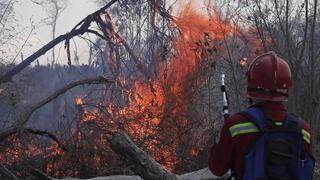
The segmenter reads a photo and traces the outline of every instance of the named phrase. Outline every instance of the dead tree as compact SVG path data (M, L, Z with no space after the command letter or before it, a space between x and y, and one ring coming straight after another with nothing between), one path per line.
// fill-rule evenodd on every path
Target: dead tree
M48 15L48 22L45 24L51 27L52 39L55 39L56 35L56 31L57 21L62 12L67 8L67 5L68 1L49 0L32 0L32 2L41 6L45 9L47 9ZM55 49L53 46L52 51L52 60L51 65L54 65L55 61Z
M68 53L69 63L70 61L70 57L69 42L71 38L81 35L85 33L93 33L97 35L98 34L96 31L89 29L92 22L94 22L100 19L101 14L103 14L107 8L108 8L118 1L119 0L112 0L107 4L103 7L97 11L89 15L85 18L79 23L69 32L58 37L54 39L41 48L33 54L24 60L19 64L11 70L3 75L0 79L0 84L11 81L13 77L14 76L20 72L38 58L43 55L58 44L64 41L65 41L66 47Z

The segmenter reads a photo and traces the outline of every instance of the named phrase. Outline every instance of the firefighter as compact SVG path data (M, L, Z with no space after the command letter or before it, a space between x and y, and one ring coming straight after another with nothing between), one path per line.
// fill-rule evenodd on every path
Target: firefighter
M256 144L259 139L261 139L263 128L256 122L251 119L263 119L263 121L271 120L271 125L279 129L286 129L282 125L288 117L288 112L285 103L290 92L291 84L291 74L289 66L286 61L273 52L269 52L256 57L249 65L247 75L247 97L252 100L253 105L248 108L252 115L247 115L243 113L238 113L229 117L225 122L221 131L220 139L218 143L212 146L208 164L212 173L217 176L224 176L230 169L234 178L239 180L262 179L271 179L266 169L267 158L273 157L273 155L266 156L268 153L265 147L259 149L259 146L268 146L263 144L258 146ZM287 179L302 179L296 176L312 178L312 174L314 163L311 155L312 149L311 134L310 125L306 122L302 120L301 127L298 131L299 134L298 139L304 144L301 151L306 152L310 161L311 170L298 169L290 170L295 171L306 171L304 172L287 172L297 177L290 177ZM275 140L264 140L271 144L271 149L280 147L275 152L282 149L294 147L291 143L286 147L282 147L283 141ZM249 152L255 156L259 155L259 151L263 151L263 157L253 157L257 159L248 160ZM281 164L284 160L276 156L272 163L276 162ZM289 153L300 153L293 149L284 151L294 151ZM261 166L253 163L255 161L260 161ZM303 161L294 157L293 159L297 159L294 163ZM263 172L259 176L255 173L259 171ZM293 163L292 158L287 163ZM304 173L309 173L309 175L300 175ZM258 116L259 112L264 115ZM259 118L254 118L254 116Z

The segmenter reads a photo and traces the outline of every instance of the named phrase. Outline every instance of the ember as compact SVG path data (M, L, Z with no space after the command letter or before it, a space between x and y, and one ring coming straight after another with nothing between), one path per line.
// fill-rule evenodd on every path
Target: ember
M84 98L80 97L76 99L75 104L78 106L82 106L83 104L83 99Z
M240 66L243 68L247 66L248 62L247 63L247 58L241 58L239 61Z

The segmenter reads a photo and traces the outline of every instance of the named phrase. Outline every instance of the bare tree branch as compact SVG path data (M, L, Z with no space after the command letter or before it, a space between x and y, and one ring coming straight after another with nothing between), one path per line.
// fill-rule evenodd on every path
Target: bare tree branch
M70 89L80 85L89 84L97 84L114 83L114 81L106 79L105 77L101 76L98 77L89 79L80 80L75 82L73 82L62 88L56 91L50 95L46 98L30 106L30 108L27 108L27 110L21 113L17 119L17 120L16 124L12 127L6 129L1 132L0 133L0 139L11 134L12 134L12 132L16 131L16 128L21 129L23 126L29 119L33 113L34 112L38 109L45 105L66 92Z
M13 77L14 76L20 72L38 58L43 55L51 49L61 42L65 40L68 40L76 36L86 33L92 22L96 20L105 10L118 1L119 0L112 0L107 4L103 7L97 11L89 15L85 18L79 23L69 32L65 34L61 35L48 43L33 54L27 58L18 65L8 72L1 77L0 78L0 84L11 81Z
M8 178L6 179L14 180L18 180L18 178L9 170L3 165L0 163L0 172L6 177Z
M41 136L45 136L51 139L57 143L60 149L67 150L61 143L58 138L54 134L47 131L37 130L29 128L23 129L22 130L18 127L17 127L13 129L12 129L6 133L1 135L0 138L0 142L7 138L8 137L17 133L21 132L21 131L25 133L33 134Z
M31 170L31 173L35 176L43 180L58 180L55 178L51 177L43 172L35 168L31 167L30 166Z
M100 18L102 17L98 17L96 21L98 25L102 30L105 35L106 38L110 37L110 36L114 35L115 38L122 43L126 50L132 58L140 72L144 74L148 79L150 76L146 67L142 61L140 59L133 51L123 37L120 36L113 28L111 24L107 24ZM110 18L110 17L107 13L107 17ZM111 33L112 35L109 34ZM107 30L109 31L106 31Z

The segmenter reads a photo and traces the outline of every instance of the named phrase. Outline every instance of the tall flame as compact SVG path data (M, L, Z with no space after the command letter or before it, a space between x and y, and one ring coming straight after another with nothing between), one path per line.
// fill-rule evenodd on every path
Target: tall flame
M185 143L192 140L182 134L190 127L192 122L189 111L192 110L193 105L192 98L194 93L192 88L201 88L205 83L207 79L206 73L204 72L215 59L215 53L222 49L220 41L232 32L232 27L229 22L221 20L219 16L210 18L196 11L190 2L179 14L173 21L173 25L179 29L179 34L173 39L172 43L173 47L172 54L168 61L162 61L158 60L157 66L158 76L155 80L147 82L136 80L129 98L129 105L121 110L119 116L123 118L132 120L126 127L127 131L134 137L138 139L145 139L145 137L158 137L143 143L154 157L172 171L179 162L179 152ZM201 148L201 144L197 143L198 139L193 137L196 147L190 149L190 155L196 155ZM195 129L192 133L196 136L198 132ZM169 143L168 146L163 144Z

